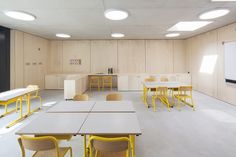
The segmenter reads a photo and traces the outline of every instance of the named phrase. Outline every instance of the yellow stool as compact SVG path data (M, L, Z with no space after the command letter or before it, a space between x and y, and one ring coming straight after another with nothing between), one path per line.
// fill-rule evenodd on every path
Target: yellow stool
M98 76L91 76L89 80L90 92L92 87L97 87L98 91L100 91L100 80Z
M110 87L110 90L112 90L112 76L103 76L102 79L102 89L103 91L105 87Z

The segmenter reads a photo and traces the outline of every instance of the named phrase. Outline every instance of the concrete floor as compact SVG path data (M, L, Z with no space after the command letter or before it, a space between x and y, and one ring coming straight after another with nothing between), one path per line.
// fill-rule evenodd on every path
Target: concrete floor
M138 116L143 134L137 138L136 148L137 146L137 157L235 157L236 151L236 107L194 91L194 98L196 105L196 111L192 111L192 109L185 105L179 112L175 107L169 113L165 107L158 102L158 107L157 112L153 112L152 108L145 108L141 99L141 92L122 92L123 96L125 100L132 100L137 111ZM21 157L20 150L15 133L18 129L22 127L50 108L45 106L42 111L36 113L20 123L20 124L9 129L5 129L5 126L12 120L18 116L15 113L0 119L0 157ZM64 145L72 145L74 157L82 157L83 142L81 136L76 136L69 142L64 141L59 144ZM46 90L42 92L43 104L56 101L63 100L63 91L53 90ZM110 92L93 92L89 94L92 100L105 100L105 95ZM33 106L38 106L38 101L33 101ZM1 107L0 110L1 113L5 110ZM27 152L28 156L33 152Z

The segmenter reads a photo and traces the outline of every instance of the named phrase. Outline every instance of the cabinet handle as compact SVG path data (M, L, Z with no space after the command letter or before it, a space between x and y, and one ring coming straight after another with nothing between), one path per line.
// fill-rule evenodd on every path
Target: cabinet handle
M38 63L34 62L33 65L36 65Z
M24 64L28 66L31 64L28 62L26 63Z

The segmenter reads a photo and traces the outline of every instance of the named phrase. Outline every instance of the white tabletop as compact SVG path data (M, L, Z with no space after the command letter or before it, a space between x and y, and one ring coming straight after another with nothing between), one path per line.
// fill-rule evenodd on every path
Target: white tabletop
M178 88L178 87L187 85L187 84L179 82L143 82L144 86L148 88L164 87L173 88Z
M78 133L88 114L89 113L45 113L41 115L41 116L34 120L30 123L16 132L16 134L23 135L59 135L63 134L70 135L74 135L78 134Z
M47 112L54 113L52 112L57 113L77 113L90 112L92 109L95 103L94 101L62 101L58 103L49 109Z
M135 109L134 109L132 101L97 101L91 111L92 112L135 112Z
M37 90L24 88L18 88L20 89L15 89L0 93L0 101L6 101L10 100L14 98L16 98L20 96L22 96L28 93L30 93L35 91Z
M137 113L89 113L89 114L86 120L81 128L79 132L79 134L83 134L88 135L95 134L99 135L100 134L113 134L132 135L139 135L141 134L141 130L139 124L136 114Z

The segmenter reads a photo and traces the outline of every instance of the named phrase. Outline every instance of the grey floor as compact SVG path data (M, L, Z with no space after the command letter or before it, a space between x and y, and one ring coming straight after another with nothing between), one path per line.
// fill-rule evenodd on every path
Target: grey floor
M137 157L236 157L236 107L194 91L194 98L196 105L196 111L192 111L192 109L185 105L179 112L175 107L169 113L165 107L158 102L158 107L157 112L153 112L152 108L145 108L141 99L141 92L122 92L123 96L125 100L132 100L136 108L143 134L137 138L136 148L137 146ZM5 126L12 120L17 117L16 112L10 115L0 119L0 157L21 157L20 150L15 133L18 129L22 127L44 112L48 109L47 104L57 101L63 100L63 91L51 90L46 90L42 92L44 106L42 111L36 113L20 123L20 124L9 129L5 129ZM74 157L82 157L83 142L81 136L76 136L69 142L64 141L59 144L64 145L72 145ZM110 92L93 92L89 94L92 100L105 100L105 95ZM33 100L33 106L37 106L38 102ZM3 113L3 109L1 106L0 112ZM28 155L32 153L29 151Z

